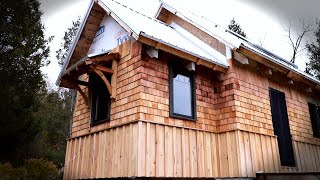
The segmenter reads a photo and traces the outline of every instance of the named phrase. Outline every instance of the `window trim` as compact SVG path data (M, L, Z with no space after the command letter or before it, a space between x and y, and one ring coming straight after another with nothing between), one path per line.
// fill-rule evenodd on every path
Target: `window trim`
M94 82L92 82L90 76L96 76L96 78L102 81L98 75L94 73L90 74L89 75L89 96L90 100L89 98L90 112L89 111L90 115L90 126L94 126L100 124L110 121L110 117L111 105L112 101L111 103L111 98L108 100L110 101L109 104L110 107L107 111L107 117L103 119L94 121L92 115L92 101L93 89L92 87L94 86ZM104 86L104 83L102 83L100 84ZM106 93L108 93L109 94L107 90Z
M317 111L316 113L318 114L319 119L315 119L315 121L319 121L320 121L320 106L318 106L314 103L310 102L308 102L308 106L310 118L310 122L312 127L313 137L319 139L320 139L320 133L318 134L314 131L317 131L315 130L320 131L320 129L316 129L316 130L313 128L317 128L319 127L315 127L313 126L318 126L313 123L313 121L314 121L311 116L312 116L310 110L310 105L316 106L315 107ZM320 123L320 122L317 122L319 123Z
M191 106L192 110L191 111L193 115L192 116L188 116L181 114L174 113L174 102L173 83L173 72L175 67L178 66L178 62L174 61L176 62L169 62L168 66L169 66L169 107L169 113L170 117L184 119L194 121L198 120L197 119L196 100L196 87L195 78L196 80L195 73L192 71L188 71L186 68L186 72L188 72L188 74L191 80L191 100L192 98ZM180 62L180 66L183 66L182 62L181 64Z

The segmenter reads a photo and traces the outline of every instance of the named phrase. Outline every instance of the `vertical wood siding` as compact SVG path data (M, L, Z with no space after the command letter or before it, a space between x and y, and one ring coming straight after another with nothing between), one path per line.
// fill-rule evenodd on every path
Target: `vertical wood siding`
M222 177L255 177L257 172L264 173L311 172L319 172L320 168L320 146L316 145L293 141L295 156L297 168L289 168L281 167L278 149L277 138L274 136L265 135L249 132L239 130L221 133L214 133L198 130L140 121L72 139L68 140L67 147L64 179L98 178L115 177Z
M137 175L137 149L138 123L133 123L131 124L125 125L107 130L102 131L88 135L68 140L64 173L64 179L85 179L109 177L132 177Z

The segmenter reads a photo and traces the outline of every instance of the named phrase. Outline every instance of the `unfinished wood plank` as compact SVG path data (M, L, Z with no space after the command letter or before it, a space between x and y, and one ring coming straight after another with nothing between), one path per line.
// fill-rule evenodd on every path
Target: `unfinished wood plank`
M296 165L298 168L300 172L301 170L302 166L301 168L301 162L300 155L297 143L296 141L293 141L293 146L295 155Z
M112 65L112 69L113 73L111 77L111 81L112 91L113 94L112 95L113 98L116 98L117 94L117 88L116 90L117 85L117 81L118 67L118 62L117 60L113 60Z
M268 160L268 154L267 150L268 148L266 142L266 137L264 136L260 136L261 138L261 145L263 158L264 168L264 172L270 172L269 165L270 162Z
M306 160L307 162L305 155L306 157L305 153L304 146L303 147L304 143L297 142L298 147L300 154L300 161L301 159L300 163L301 161L302 172L305 171L307 171L307 164Z
M88 97L87 96L85 92L84 94L84 92L80 87L80 86L76 84L74 85L76 89L79 93L80 93L82 97L85 102L85 103L87 106L88 108L89 106Z
M165 145L164 147L165 141L164 143L165 130L163 125L158 125L157 123L156 128L156 176L159 177L163 177L164 175L164 171L165 167L164 163L165 149L164 151Z
M92 136L94 137L93 150L92 163L93 165L91 170L92 170L91 178L96 177L97 170L98 158L99 142L99 138L100 136L96 133Z
M79 138L80 142L79 143L79 148L78 152L77 165L76 169L77 169L76 179L80 179L81 177L81 173L80 175L81 171L82 159L83 155L82 157L83 153L83 144L84 146L83 142L84 138Z
M104 73L111 74L115 73L114 72L114 70L103 66L101 65L97 65L95 66L91 66L91 69L94 69L99 70Z
M114 130L113 143L113 147L112 166L111 177L116 177L117 175L118 166L119 162L118 163L119 151L119 128L117 128Z
M268 156L268 163L270 172L275 172L274 166L275 166L274 164L272 151L271 138L269 135L268 137L266 137L267 152Z
M246 166L247 176L249 177L253 177L254 175L252 163L251 150L250 146L249 133L247 132L243 132L244 147L245 153Z
M217 136L219 135L211 133L211 143L212 153L212 157L213 177L220 177L220 173L219 175L220 169L219 156L219 152L218 148L219 148L217 140Z
M105 167L104 164L105 154L106 144L105 137L106 131L100 131L99 134L100 138L99 136L99 144L98 161L99 163L97 165L97 176L98 178L102 178L103 176L103 168Z
M279 167L280 168L279 171L281 172L282 171L281 164L280 156L278 142L277 137L275 137L274 139L276 150L275 148L276 155L275 153L276 157L277 161L278 161Z
M146 134L146 123L140 122L138 122L138 168L138 176L145 176L146 168Z
M129 174L129 165L131 162L129 161L132 151L131 153L132 149L131 147L130 149L130 144L132 144L132 136L131 132L130 125L125 125L125 140L124 145L123 149L124 148L123 167L123 176L126 177L130 177Z
M69 172L69 161L70 157L68 156L70 156L71 146L71 140L69 140L67 141L66 150L65 160L64 167L64 171L63 178L66 179L68 178Z
M85 159L86 155L86 146L87 136L84 136L82 139L82 149L81 147L82 151L80 155L81 157L81 163L79 167L79 172L80 170L79 177L79 178L83 178L84 176L84 172L83 174L84 168L84 164L86 163Z
M183 173L183 177L190 177L190 157L189 136L189 131L186 129L182 128L182 159Z
M255 142L256 158L256 172L262 172L264 171L264 167L263 160L262 150L260 135L256 134L255 137Z
M146 156L145 154L146 158L146 170L145 174L147 174L144 176L149 177L150 171L150 167L151 169L150 165L151 157L150 158L151 145L152 141L150 137L151 134L150 129L150 123L147 123L146 130Z
M72 158L71 173L71 177L69 178L74 179L75 179L76 169L76 165L77 153L78 147L77 149L78 145L78 138L77 138L72 141L74 142L73 145Z
M228 177L229 173L228 162L228 153L227 149L228 147L226 137L226 133L222 133L218 135L219 152L220 170L220 176L223 177Z
M174 177L182 177L182 150L181 145L182 147L181 138L181 128L175 128L174 126L173 131L173 138L174 158Z
M106 62L111 62L113 60L118 60L120 57L119 53L111 53L107 55L103 55L92 57L88 60L94 62L91 64L100 64L101 62L108 63Z
M133 148L135 147L134 140L135 138L133 134L133 125L134 124L130 123L128 132L127 141L127 145L128 151L127 149L128 158L127 163L128 161L127 170L128 177L133 177L133 172L132 170L135 165L134 161L133 160L134 155L135 157L135 152Z
M190 130L189 128L190 150L190 162L193 162L191 163L190 164L190 173L191 177L196 177L198 176L197 163L198 165L197 152L197 144L196 131L194 130Z
M132 176L136 176L138 175L138 171L137 167L138 163L138 146L139 148L138 139L138 123L136 123L132 125L132 147L133 145L132 152L132 171L131 169Z
M310 144L305 143L305 152L306 150L305 154L306 153L308 165L307 165L309 173L310 172L314 171L313 170L313 161L312 157L313 159L312 154L312 152L310 150Z
M240 175L241 177L245 177L247 176L246 159L245 159L246 157L244 145L243 132L241 131L237 131L237 139L239 150L238 149L239 154L238 152L240 159L239 157L240 163L239 162L240 167Z
M271 137L271 144L272 154L274 165L274 171L277 173L281 172L280 171L280 159L277 157L279 157L277 149L278 149L278 146L276 144L277 139L273 137Z
M316 170L320 169L320 159L318 151L319 153L318 149L319 151L319 146L318 145L314 145L314 150L316 165Z
M103 131L102 135L103 147L102 152L103 156L102 154L101 164L102 168L101 166L101 177L107 177L107 171L106 166L107 168L107 163L106 159L108 158L108 140L107 142L109 130L105 131Z
M316 159L317 158L314 147L316 145L309 144L311 157L312 158L312 162L313 170L311 171L315 171L314 172L318 170L317 168L317 164Z
M173 152L173 137L172 133L173 128L171 127L165 126L165 177L173 177L174 173L173 166L174 161Z
M91 158L90 160L91 150L91 135L87 136L86 137L86 141L85 148L86 146L84 153L85 151L84 162L85 162L84 164L83 171L84 169L83 173L83 177L85 178L89 178L90 174L90 166Z
M121 127L120 126L121 136L121 145L119 150L120 150L119 162L120 161L118 172L118 177L121 176L119 177L124 177L126 172L124 171L125 169L126 164L125 159L125 151L126 135L126 127L125 125Z
M229 177L239 177L238 171L239 173L238 160L238 156L236 144L236 136L235 132L228 132L226 133L227 145L228 161Z
M155 124L147 123L147 134L146 136L147 140L146 157L146 177L153 177L156 175L155 168L155 149L156 137Z
M113 153L113 144L114 134L114 130L112 129L111 128L107 134L107 155L108 159L104 160L108 163L105 164L107 164L106 168L107 174L106 172L107 177L112 177L112 172L113 168L112 170Z
M198 164L197 170L198 168L198 177L205 177L205 164L204 155L203 138L203 132L201 131L197 131L197 156L198 162L197 166Z
M252 162L251 160L252 165L252 169L254 177L256 176L257 168L257 160L256 145L256 139L255 141L256 134L252 133L249 133L249 138L250 146L251 154Z
M212 162L212 150L211 141L211 137L210 133L206 132L204 132L204 142L205 158L206 175L206 177L212 177L213 175L212 169L213 171Z

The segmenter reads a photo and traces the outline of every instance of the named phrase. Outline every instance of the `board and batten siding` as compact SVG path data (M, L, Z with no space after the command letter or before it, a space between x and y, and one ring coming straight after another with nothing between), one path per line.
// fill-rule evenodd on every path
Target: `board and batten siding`
M139 121L104 130L68 140L64 175L64 179L96 178L111 177L254 177L257 171L270 172L279 172L280 170L278 153L277 148L266 148L268 147L276 147L276 137L244 132L246 131L234 131L222 133L215 133L193 129Z

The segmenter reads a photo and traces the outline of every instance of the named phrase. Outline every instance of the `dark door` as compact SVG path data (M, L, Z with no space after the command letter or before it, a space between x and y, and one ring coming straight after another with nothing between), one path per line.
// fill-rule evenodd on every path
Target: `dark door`
M295 165L292 143L289 125L287 110L286 106L285 95L284 93L277 90L273 89L270 88L270 99L272 118L274 130L274 133L277 137L281 163L282 166L289 166L294 167Z

